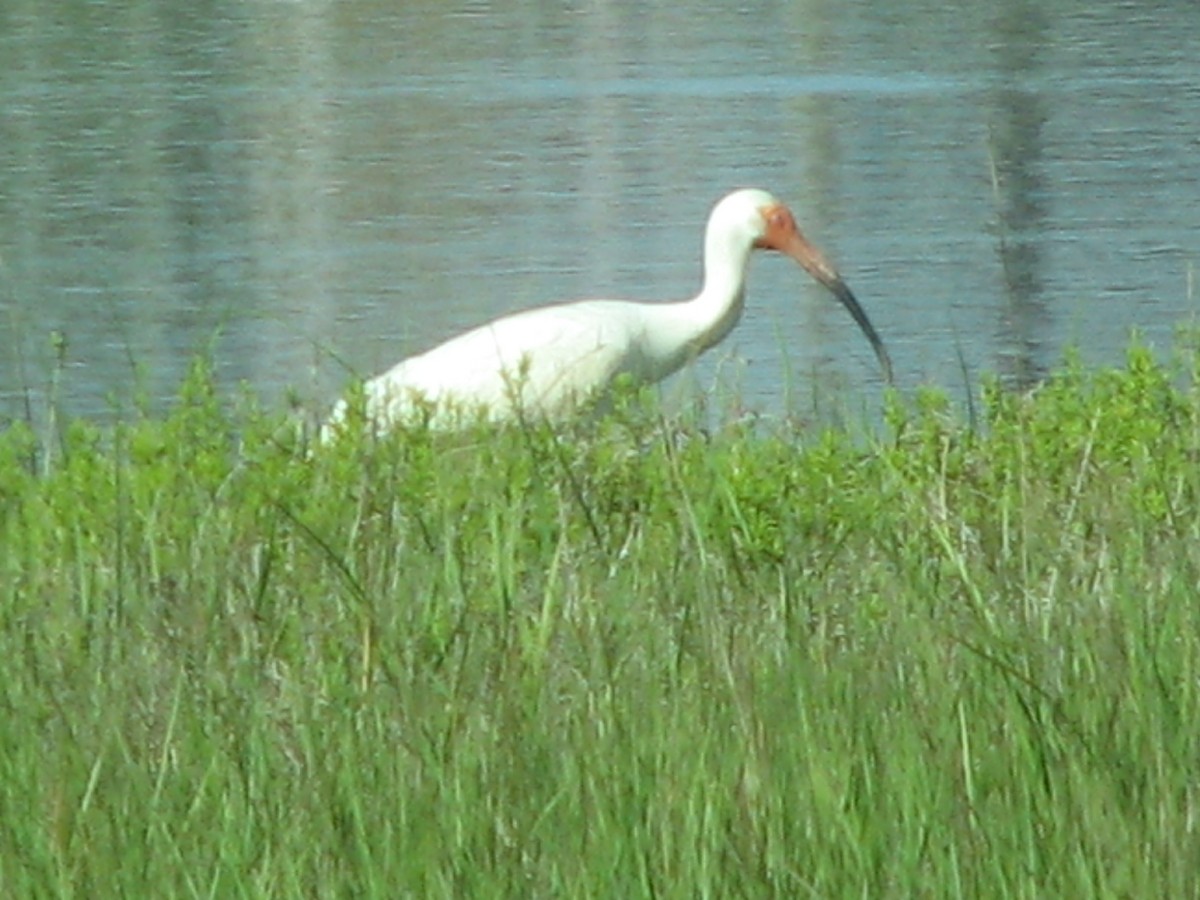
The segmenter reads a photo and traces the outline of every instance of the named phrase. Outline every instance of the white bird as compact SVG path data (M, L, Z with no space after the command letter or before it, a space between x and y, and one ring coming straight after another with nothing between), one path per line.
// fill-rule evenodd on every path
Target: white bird
M724 196L711 211L705 234L703 286L691 300L661 303L608 300L589 300L544 306L501 317L457 336L424 353L409 358L364 384L365 417L379 433L410 420L425 419L443 425L482 414L492 421L512 420L519 415L556 417L610 387L618 376L627 375L637 384L652 384L670 375L725 338L743 315L746 269L753 249L775 250L793 258L847 308L873 346L888 383L892 380L891 362L879 336L856 299L824 254L805 238L786 205L761 189L742 189ZM335 406L323 435L335 435L346 419L349 407L345 398Z

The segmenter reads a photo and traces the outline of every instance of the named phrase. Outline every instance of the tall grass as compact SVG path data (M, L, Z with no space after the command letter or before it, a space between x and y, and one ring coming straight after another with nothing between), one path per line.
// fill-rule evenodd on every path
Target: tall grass
M8 896L712 896L1185 896L1197 893L1200 736L1200 400L1189 356L1184 378L1135 345L1123 370L1087 373L1072 363L1031 397L988 388L979 431L960 423L937 393L889 406L886 436L866 439L838 430L703 429L667 421L634 397L605 419L557 432L544 428L351 439L309 453L265 414L221 403L201 365L168 419L132 421L103 432L73 421L47 468L33 434L17 425L0 438L0 876Z

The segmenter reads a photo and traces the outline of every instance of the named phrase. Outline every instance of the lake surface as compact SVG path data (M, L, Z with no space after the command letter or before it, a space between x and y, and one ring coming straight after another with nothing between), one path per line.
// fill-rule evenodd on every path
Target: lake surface
M1200 14L1194 1L948 4L923 0L722 4L296 2L264 0L59 5L9 0L0 9L0 421L43 411L50 396L69 413L101 418L124 414L137 397L165 409L195 352L210 349L229 391L244 383L271 405L294 395L316 410L329 404L354 374L368 376L477 322L526 306L583 296L682 299L698 289L702 228L711 204L732 187L765 186L791 206L808 235L832 256L890 347L902 389L933 383L962 396L966 377L994 371L1015 387L1034 383L1076 344L1089 365L1119 364L1133 328L1167 355L1179 326L1196 323L1200 219ZM847 314L788 260L756 259L742 325L672 390L716 392L766 414L811 413L818 393L876 410L881 381L869 347Z

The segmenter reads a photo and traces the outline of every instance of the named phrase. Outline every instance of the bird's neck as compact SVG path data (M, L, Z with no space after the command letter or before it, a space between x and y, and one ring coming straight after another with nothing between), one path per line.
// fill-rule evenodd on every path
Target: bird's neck
M738 322L743 311L746 268L752 247L736 241L732 235L708 233L705 240L704 277L701 292L689 301L643 306L639 314L644 326L646 375L648 381L656 381L676 371L725 338Z
M723 340L737 324L743 312L746 272L752 248L743 242L734 241L733 236L710 230L705 242L703 286L699 294L689 302L689 318L697 329L691 343L697 355Z

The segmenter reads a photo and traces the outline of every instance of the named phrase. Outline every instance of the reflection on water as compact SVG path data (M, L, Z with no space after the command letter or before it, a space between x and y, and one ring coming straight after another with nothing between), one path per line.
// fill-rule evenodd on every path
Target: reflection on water
M225 385L244 381L274 404L292 387L313 404L327 403L352 373L367 375L487 317L548 300L600 295L672 300L698 286L700 231L711 202L734 186L763 185L794 206L810 236L830 251L890 345L902 387L929 380L961 394L960 349L972 373L992 369L1017 386L1037 381L1074 342L1094 364L1118 362L1133 325L1161 346L1195 310L1186 282L1197 252L1196 197L1200 192L1200 63L1191 45L1191 4L1063 10L1019 0L964 10L918 0L882 5L859 0L734 8L715 3L654 10L606 4L304 4L257 0L196 5L95 2L52 13L32 0L13 0L0 10L0 416L43 405L54 369L54 333L68 341L60 392L67 410L96 417L127 409L141 395L157 409L171 396L193 351L212 346ZM832 392L874 406L879 375L852 322L787 264L762 258L753 268L745 321L684 383L740 393L744 402L767 413L812 411L815 395Z
M1047 225L1043 168L1044 141L1041 129L1047 114L1039 91L1033 88L1045 74L1042 59L1048 42L1046 17L1037 3L1014 2L998 9L995 33L998 37L993 53L995 71L1004 77L992 88L988 106L994 112L987 135L997 211L996 240L1003 290L998 306L999 322L995 337L995 362L1001 376L1018 388L1030 387L1045 376L1047 367L1055 360L1046 352L1052 319L1042 277L1043 260L1039 247Z

